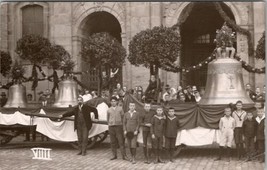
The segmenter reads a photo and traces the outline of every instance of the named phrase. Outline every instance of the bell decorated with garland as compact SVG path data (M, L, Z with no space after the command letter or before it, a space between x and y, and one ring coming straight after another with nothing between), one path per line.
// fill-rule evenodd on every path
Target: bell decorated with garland
M17 84L15 84L10 87L9 86L8 95L8 99L5 105L4 104L4 108L14 108L19 107L23 108L27 107L26 92L26 87L23 85L19 83Z
M221 30L217 31L216 39L217 45L217 49L215 50L216 54L216 59L208 64L208 72L206 86L204 94L198 104L205 105L209 105L224 104L235 103L240 100L245 104L253 104L253 102L247 94L244 85L243 77L242 72L242 64L238 61L233 58L235 54L235 50L233 46L233 41L235 38L234 34L229 27L224 24Z

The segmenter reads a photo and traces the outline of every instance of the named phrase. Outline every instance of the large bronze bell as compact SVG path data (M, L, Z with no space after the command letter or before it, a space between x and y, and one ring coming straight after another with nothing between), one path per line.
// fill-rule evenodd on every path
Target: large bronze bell
M57 97L55 100L55 103L52 105L55 107L69 107L69 105L71 105L73 106L78 104L78 99L77 101L78 95L78 89L77 84L74 80L70 79L68 79L61 81L59 84L59 89Z
M15 84L11 86L8 91L8 99L5 105L4 104L4 108L23 107L21 108L23 108L27 107L26 92L26 87L24 85L20 84Z
M244 85L242 73L242 68L241 63L235 60L236 59L228 58L226 55L226 58L222 57L222 58L219 57L210 63L208 65L208 74L206 86L204 95L203 96L199 103L200 104L204 105L223 104L236 103L236 101L240 100L245 104L253 104L253 102L247 94L245 90Z

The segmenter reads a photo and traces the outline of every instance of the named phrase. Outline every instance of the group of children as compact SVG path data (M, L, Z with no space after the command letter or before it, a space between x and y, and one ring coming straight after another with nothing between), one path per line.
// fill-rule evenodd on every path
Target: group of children
M123 124L124 134L126 136L131 155L132 157L131 162L136 164L135 160L137 141L137 135L140 127L142 127L143 141L143 148L145 159L145 163L149 164L150 162L149 158L151 153L148 145L150 140L152 143L152 150L155 156L155 160L154 163L165 163L161 158L162 149L164 137L165 137L165 147L168 151L170 156L170 161L174 163L173 156L178 129L179 127L179 121L175 114L174 108L168 108L168 114L165 116L163 108L164 107L158 106L156 110L156 114L151 110L151 106L149 103L145 103L144 107L145 111L144 113L139 113L135 111L135 103L130 103L129 106L130 110L124 114Z
M230 106L225 108L224 112L225 116L221 118L219 124L219 128L221 132L220 148L219 157L215 160L221 160L221 157L224 150L226 150L227 154L227 161L230 161L231 151L233 139L235 142L237 154L238 159L242 159L240 158L245 155L246 161L250 161L254 157L259 158L260 162L264 162L264 143L265 139L264 134L264 122L265 117L264 110L262 106L256 108L256 113L254 116L252 112L246 113L242 108L242 101L237 101L235 107L236 105L236 110L232 111ZM243 144L245 144L245 152L244 154Z
M151 152L152 151L155 157L154 163L165 163L161 158L163 144L163 140L165 140L165 148L169 152L169 161L174 162L173 158L177 134L179 127L180 127L178 118L176 117L174 108L168 108L167 114L164 114L164 110L162 106L157 106L155 114L149 103L145 103L143 113L138 113L135 109L135 103L131 102L129 104L129 111L124 114L121 110L119 116L121 117L123 133L127 140L131 155L130 161L134 164L136 163L135 156L136 158L137 136L140 130L142 130L143 138L143 150L145 159L145 163L149 164ZM265 117L263 108L259 107L256 111L257 115L253 116L253 113L246 113L242 108L242 101L236 101L236 109L233 111L231 107L227 106L224 111L224 117L220 118L219 127L221 134L219 157L215 160L220 160L225 149L227 152L227 160L230 161L231 151L233 140L235 141L237 153L237 157L240 159L244 155L243 150L243 143L245 143L246 154L247 160L251 160L255 155L255 148L257 148L258 154L262 163L264 160L264 121ZM123 159L128 159L125 152L122 148ZM149 144L150 140L152 144L152 150L150 149ZM116 153L115 157L110 160L117 159ZM111 126L109 122L110 128L115 128Z

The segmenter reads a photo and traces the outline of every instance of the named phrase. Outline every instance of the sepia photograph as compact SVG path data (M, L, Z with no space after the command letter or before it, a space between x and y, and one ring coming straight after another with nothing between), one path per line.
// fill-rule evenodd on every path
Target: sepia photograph
M265 1L176 1L171 2L159 1L122 2L98 1L67 1L63 2L43 1L0 1L0 161L0 170L169 170L265 170L265 116L266 56L265 52L266 6Z

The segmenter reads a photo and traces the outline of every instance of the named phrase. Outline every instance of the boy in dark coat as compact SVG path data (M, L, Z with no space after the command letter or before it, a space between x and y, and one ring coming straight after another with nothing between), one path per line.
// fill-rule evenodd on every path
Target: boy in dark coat
M258 109L258 116L256 117L257 125L256 140L257 142L258 152L261 156L260 157L260 162L264 162L264 156L265 146L264 148L265 144L265 137L264 133L265 125L264 126L265 118L265 113L264 109L260 108L262 109Z
M253 115L252 113L248 113L247 115L247 119L243 122L243 127L242 125L243 132L245 139L245 147L246 151L247 161L250 161L254 150L254 144L255 146L254 140L256 133L257 123L253 117Z
M155 113L152 109L151 111L151 104L149 103L145 103L144 110L145 108L145 112L142 112L144 113L140 115L141 123L143 135L143 148L145 159L145 163L149 164L149 154L150 152L148 148L148 141L151 141L151 136L150 132L151 122L152 117L156 114Z
M140 120L139 113L135 111L135 103L129 103L129 111L125 113L123 120L123 124L124 134L126 136L128 145L130 150L131 155L132 157L131 161L134 165L136 163L135 161L137 142L137 136L140 124Z
M158 114L154 115L151 121L152 126L151 127L152 141L152 145L156 159L155 157L155 163L164 163L164 161L162 161L160 157L160 153L162 152L163 139L163 135L165 130L164 131L165 125L165 119L166 119L163 115L163 109L160 105L160 107L158 107L156 111L157 113Z
M176 139L179 126L179 121L175 114L174 108L169 108L168 113L168 115L166 119L165 137L165 148L169 150L170 160L172 162L174 162L173 157L173 155L175 147Z

